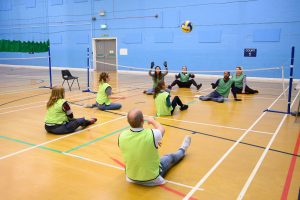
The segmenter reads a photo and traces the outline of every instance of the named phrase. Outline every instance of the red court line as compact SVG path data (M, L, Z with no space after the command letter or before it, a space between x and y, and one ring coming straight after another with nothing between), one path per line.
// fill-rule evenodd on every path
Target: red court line
M180 192L174 189L168 187L164 185L160 185L160 187L168 191L178 195L182 197L184 197L187 195L185 194ZM111 159L121 166L125 168L125 164L118 160L114 158L110 157ZM196 200L196 198L191 197L188 199L192 200Z
M297 141L294 148L294 157L293 155L292 157L289 168L285 183L283 191L281 196L281 200L286 200L288 196L289 191L291 183L294 170L296 164L297 156L298 152L300 144L300 133L299 131Z
M126 168L125 167L125 164L118 160L111 157L110 158L122 167Z
M160 187L166 190L178 195L184 197L187 195L178 191L168 187L164 185L160 185ZM196 198L191 197L188 199L192 200L196 200Z

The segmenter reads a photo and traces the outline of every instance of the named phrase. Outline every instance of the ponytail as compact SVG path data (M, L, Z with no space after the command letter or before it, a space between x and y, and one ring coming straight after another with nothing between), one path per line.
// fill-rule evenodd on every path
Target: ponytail
M165 84L166 83L162 80L160 81L159 81L157 85L154 89L154 96L153 94L154 100L160 92L163 88L163 87Z
M107 80L109 76L110 75L106 72L102 72L99 77L99 83L106 82L107 82Z

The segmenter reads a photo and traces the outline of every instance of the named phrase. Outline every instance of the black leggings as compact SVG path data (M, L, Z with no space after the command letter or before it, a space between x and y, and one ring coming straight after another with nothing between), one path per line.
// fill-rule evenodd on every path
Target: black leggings
M192 84L196 87L197 87L197 84L194 79L191 79L186 82L182 82L179 80L172 81L174 82L171 84L171 87L175 86L177 84L179 88L190 88Z
M90 125L90 121L85 119L86 118L79 118L75 119L72 119L68 122L64 124L49 126L45 125L45 128L47 132L55 134L66 134L74 132L79 126L85 127L89 125Z
M173 99L171 104L173 109L172 108L171 115L173 115L173 113L175 109L175 108L178 104L180 107L184 105L183 104L179 97L177 96L175 96L174 99Z
M245 90L245 94L254 94L259 92L256 90L251 89L251 88L246 85ZM244 89L235 87L236 93L241 94L242 94L242 90Z

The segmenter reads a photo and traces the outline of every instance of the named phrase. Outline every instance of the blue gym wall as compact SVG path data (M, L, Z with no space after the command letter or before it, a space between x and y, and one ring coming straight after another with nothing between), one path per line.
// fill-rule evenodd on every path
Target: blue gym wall
M162 1L156 0L52 0L0 0L0 39L44 41L50 39L52 60L52 66L80 68L86 67L86 49L92 47L91 38L112 37L117 37L118 54L120 48L128 48L128 56L118 55L118 64L147 68L152 60L160 66L166 59L171 70L177 70L183 65L187 65L190 70L218 70L233 69L237 64L249 69L271 67L284 65L289 67L291 46L295 46L295 77L300 79L300 0L185 0L166 0ZM47 66L47 60L38 60L6 61L0 60L0 63L32 65L42 65ZM272 77L281 77L281 71L265 71L250 73L249 76ZM0 53L0 57L23 57L42 56L47 54ZM183 33L179 27L184 20L190 20L193 24L193 31L189 33ZM244 48L257 48L257 57L244 57ZM100 24L107 24L108 30L100 30ZM98 16L101 10L105 10L105 16ZM286 68L286 78L288 73Z

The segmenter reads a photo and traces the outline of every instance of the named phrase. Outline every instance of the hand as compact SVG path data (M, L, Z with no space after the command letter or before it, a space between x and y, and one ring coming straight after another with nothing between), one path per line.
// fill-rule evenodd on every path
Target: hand
M167 68L167 61L164 61L163 65Z
M211 83L212 88L215 89L216 88L216 84L215 83Z
M154 62L151 62L151 70L154 66Z
M178 79L179 77L176 73L175 75L175 79Z
M237 101L242 101L242 99L235 98L234 100Z
M147 120L149 125L151 125L155 122L154 118L150 117L144 119Z
M195 78L195 75L194 74L190 74L191 79L192 78Z

